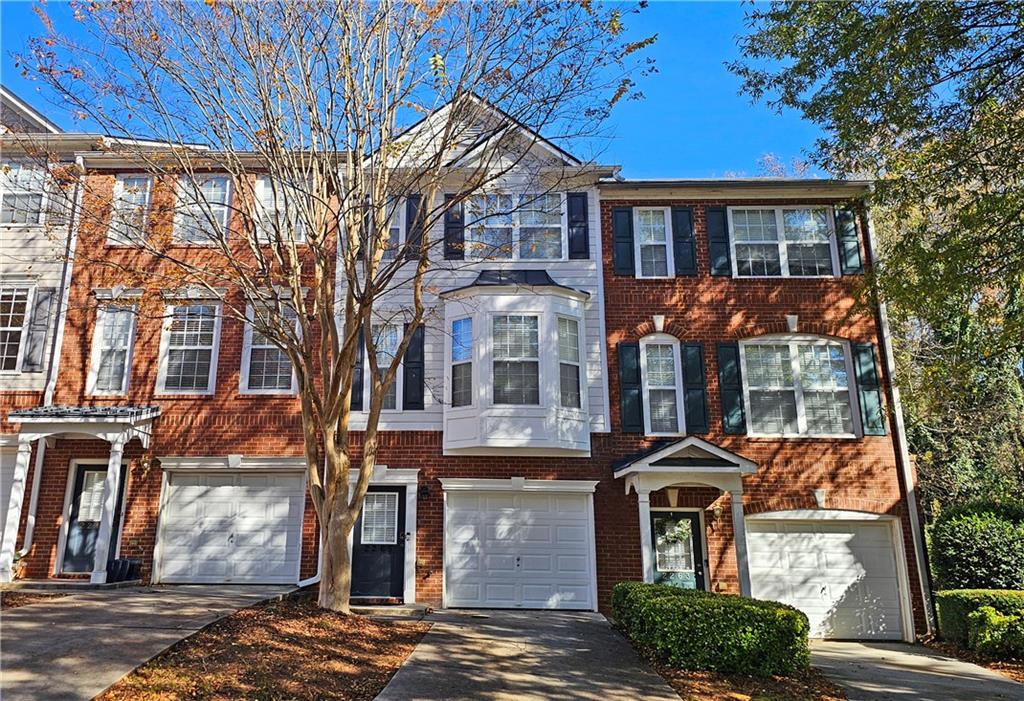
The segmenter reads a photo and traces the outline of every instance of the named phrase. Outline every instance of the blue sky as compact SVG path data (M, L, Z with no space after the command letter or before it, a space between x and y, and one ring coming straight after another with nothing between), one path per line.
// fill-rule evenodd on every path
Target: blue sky
M627 16L629 33L637 37L658 33L658 40L649 52L657 61L658 73L638 81L646 99L618 105L607 128L611 136L599 160L622 165L625 177L719 177L727 175L758 175L758 159L769 151L787 163L811 148L820 131L793 112L778 115L762 104L751 104L749 98L738 94L739 80L726 70L724 63L737 57L736 38L745 31L743 20L747 6L729 2L654 2L638 16ZM41 29L30 2L1 1L0 6L0 80L31 103L46 111L47 103L36 91L36 84L22 79L10 54L23 48L25 39ZM50 14L57 19L68 16L67 8L50 2ZM52 117L63 126L67 121L57 114Z

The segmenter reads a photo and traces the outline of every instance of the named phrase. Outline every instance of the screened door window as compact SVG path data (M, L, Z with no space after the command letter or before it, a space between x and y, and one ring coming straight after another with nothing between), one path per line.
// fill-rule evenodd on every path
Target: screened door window
M47 179L45 171L41 168L18 162L5 162L0 165L0 224L41 224Z
M134 309L129 307L105 307L100 310L98 335L97 335L95 391L99 393L122 393L126 391L134 318Z
M398 497L397 492L370 492L365 495L362 513L361 545L392 545L397 543Z
M208 392L211 388L211 379L217 327L217 308L212 305L181 305L173 307L168 332L166 374L163 388L168 391L179 392Z
M678 410L676 350L673 344L647 343L644 347L645 352L646 386L648 396L651 433L676 433L680 432Z
M401 334L399 326L392 324L373 325L372 331L376 348L376 359L379 373L382 378L395 358L401 341ZM400 373L396 373L395 379L385 391L383 398L382 408L386 410L395 410L397 405L397 384Z
M637 245L639 249L640 277L667 277L669 273L669 228L667 211L663 209L637 209L635 226Z
M132 245L142 241L145 235L144 231L150 202L151 180L148 176L119 176L115 182L113 214L108 235L108 245Z
M833 241L830 210L823 208L751 208L731 210L732 238L736 264L736 275L743 277L768 277L789 276L804 277L833 275Z
M293 388L293 370L291 361L286 352L276 345L265 335L256 329L254 324L250 323L249 327L250 339L248 350L248 365L246 383L247 390L255 392L291 392ZM287 319L294 324L297 320L294 312L284 312Z
M20 364L24 339L28 304L30 290L26 288L0 288L0 371L7 372L17 372L20 368Z
M558 344L560 388L560 400L561 406L571 408L581 408L580 362L579 343L579 325L576 320L558 317Z
M539 405L539 362L538 317L529 315L500 315L493 318L493 395L495 404L524 405Z
M471 406L473 397L472 376L473 331L471 318L453 320L452 329L452 391L451 402L453 407Z
M221 241L226 236L229 213L230 180L225 176L213 176L183 182L179 188L178 205L178 217L176 229L176 237L181 243L208 245Z

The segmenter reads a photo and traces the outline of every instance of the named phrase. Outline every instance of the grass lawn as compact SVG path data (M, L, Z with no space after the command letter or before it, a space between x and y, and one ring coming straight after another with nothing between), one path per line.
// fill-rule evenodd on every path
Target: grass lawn
M842 689L813 668L806 673L791 677L759 678L710 672L678 670L657 666L657 670L681 697L685 701L845 701L846 695Z
M173 699L339 699L368 701L378 695L430 626L423 622L373 620L360 616L346 616L320 609L309 598L267 603L244 609L188 637L119 681L96 699L104 701L169 701Z
M0 610L6 610L50 600L64 597L67 594L61 593L35 593L21 592L16 591L10 591L0 592Z

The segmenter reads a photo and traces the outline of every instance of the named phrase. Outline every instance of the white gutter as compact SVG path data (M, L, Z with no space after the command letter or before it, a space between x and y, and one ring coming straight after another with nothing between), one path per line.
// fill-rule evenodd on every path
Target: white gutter
M322 564L323 548L324 546L322 537L318 551L318 556L317 569L315 575L304 580L300 580L297 584L297 587L303 588L320 582L322 575Z
M75 183L72 216L68 225L67 239L61 281L61 291L56 312L54 334L52 339L42 406L52 405L56 384L70 293L71 276L73 267L73 259L77 243L77 235L83 191L80 177ZM34 531L46 445L46 439L40 439L37 446L26 526L22 548L15 554L15 559L20 559L27 555L33 543ZM80 156L76 156L76 163L80 176L84 177L84 159Z
M908 516L913 540L919 582L922 595L928 634L937 630L926 552L916 499L916 486L911 468L911 462L899 390L895 382L895 361L892 347L886 302L878 302L881 350L888 376L894 427L894 438L898 452L902 478L906 492ZM874 229L870 210L865 207L866 231L866 247L873 269L878 270L878 259L873 245Z

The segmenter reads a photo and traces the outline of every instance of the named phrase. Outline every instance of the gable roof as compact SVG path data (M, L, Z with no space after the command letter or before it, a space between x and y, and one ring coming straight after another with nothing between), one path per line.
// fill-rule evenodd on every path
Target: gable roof
M729 472L750 473L757 471L755 463L740 455L695 436L689 436L679 441L659 441L646 450L620 460L613 464L613 469L617 477L633 472L672 471L676 468L695 468L703 470L721 470Z
M41 112L30 105L5 86L0 85L0 133L18 132L25 133L37 133L60 134L64 131L50 120Z

